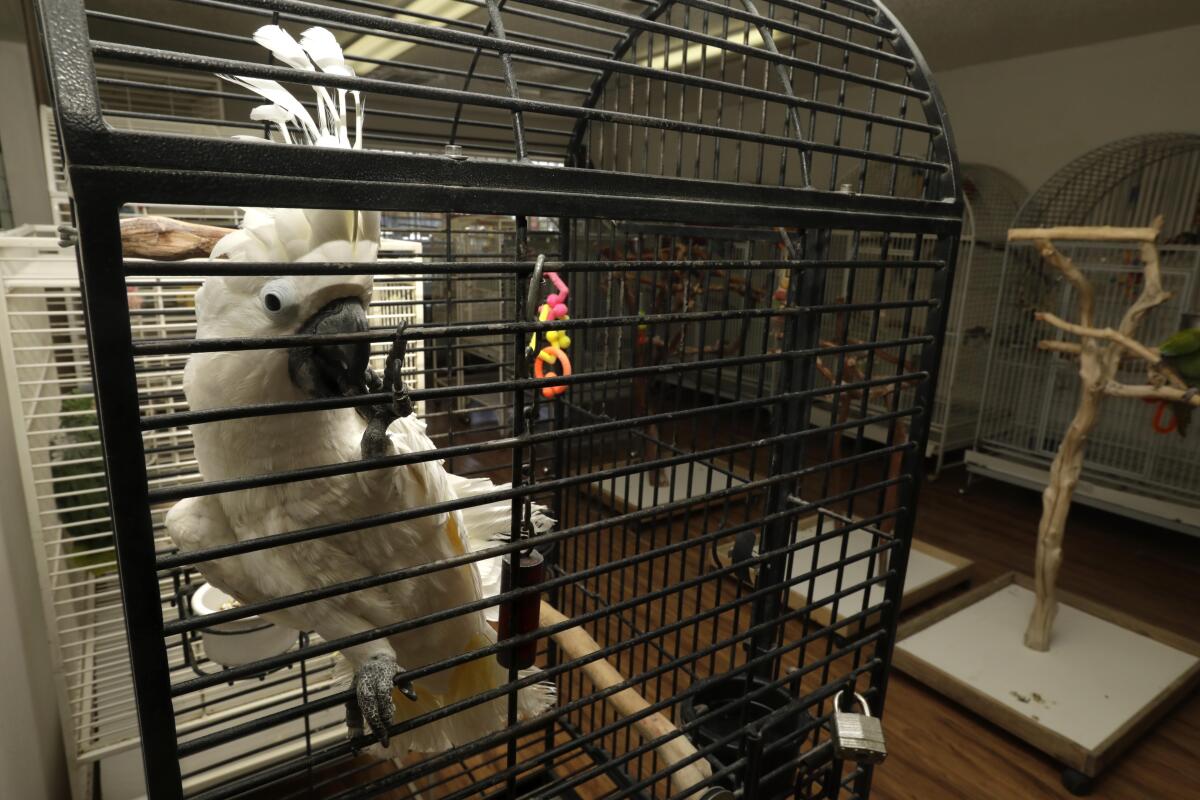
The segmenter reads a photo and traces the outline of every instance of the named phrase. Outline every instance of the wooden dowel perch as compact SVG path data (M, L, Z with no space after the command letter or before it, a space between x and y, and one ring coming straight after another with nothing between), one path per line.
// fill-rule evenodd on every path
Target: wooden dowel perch
M1161 230L1161 227L1123 227L1101 226L1089 227L1064 226L1043 228L1011 228L1008 233L1008 242L1048 240L1102 242L1155 242Z
M1037 348L1041 350L1056 352L1072 355L1079 355L1082 350L1082 346L1077 343L1054 340L1042 340L1037 343Z
M234 229L185 222L162 216L145 216L123 219L121 223L121 237L124 256L169 261L208 257L216 243Z
M660 711L635 720L634 727L645 741L649 741L667 736L673 736L655 748L659 756L669 765L676 765L696 755L697 751L688 738ZM708 787L686 794L711 776L711 765L701 756L686 765L675 768L670 777L673 793L686 795L690 800L700 800L708 791ZM600 645L581 627L572 627L550 636L571 659L582 659L601 650ZM632 688L627 688L606 697L606 701L620 717L630 717L644 712L651 706L642 695ZM597 690L604 690L625 682L626 678L606 660L598 659L585 664L582 669ZM543 600L540 612L540 623L543 628L568 622L567 618L553 606Z
M1009 241L1034 241L1045 262L1059 271L1076 290L1079 323L1068 322L1048 312L1035 312L1035 318L1079 339L1079 343L1048 340L1037 343L1040 349L1076 356L1079 361L1080 398L1078 407L1052 463L1047 486L1043 493L1043 512L1039 525L1035 572L1035 606L1025 633L1025 645L1035 650L1047 651L1057 606L1056 583L1062 561L1065 524L1082 469L1088 436L1097 423L1103 399L1107 397L1148 397L1171 401L1186 400L1200 406L1200 397L1189 397L1180 378L1162 367L1162 357L1157 350L1140 343L1134 336L1145 314L1171 297L1163 288L1158 251L1155 242L1163 224L1160 216L1150 228L1074 227L1009 230ZM1143 285L1139 297L1128 307L1116 329L1096 327L1094 317L1094 288L1085 275L1053 245L1051 239L1074 241L1125 241L1138 243L1143 267ZM1150 383L1144 386L1127 386L1115 380L1121 361L1131 356L1146 362Z

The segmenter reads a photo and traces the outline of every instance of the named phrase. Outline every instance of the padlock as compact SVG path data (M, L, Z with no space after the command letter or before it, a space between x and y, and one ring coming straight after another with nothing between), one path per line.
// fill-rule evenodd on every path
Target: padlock
M872 764L882 762L887 754L883 732L880 720L871 716L869 706L861 694L853 693L860 705L862 713L843 712L839 703L843 692L839 691L834 699L833 734L834 753L836 758L866 764Z

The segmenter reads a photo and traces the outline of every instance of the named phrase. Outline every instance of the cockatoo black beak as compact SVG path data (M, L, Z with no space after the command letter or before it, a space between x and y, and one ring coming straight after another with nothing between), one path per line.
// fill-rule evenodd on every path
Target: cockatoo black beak
M312 397L334 397L361 394L366 391L365 378L370 352L370 342L333 343L292 349L289 356L289 373L292 383ZM360 332L369 330L364 305L358 298L342 298L328 303L305 322L297 333L324 335Z

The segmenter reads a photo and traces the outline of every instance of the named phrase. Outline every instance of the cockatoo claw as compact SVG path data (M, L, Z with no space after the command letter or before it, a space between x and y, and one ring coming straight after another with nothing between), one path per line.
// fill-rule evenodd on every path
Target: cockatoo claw
M369 367L365 370L364 381L366 388L369 393L376 393L382 390L384 382L382 376Z
M385 747L389 744L390 737L388 727L394 718L395 706L392 697L392 689L397 676L402 671L391 656L378 655L370 658L357 670L355 688L360 712L381 745Z
M396 687L401 693L411 701L415 702L418 698L417 694L411 682L397 676Z
M387 393L392 395L391 402L359 408L359 413L368 421L360 445L361 455L364 460L391 455L394 451L387 433L388 428L396 419L413 414L412 402L408 395L407 388L398 374L403 368L406 349L405 329L407 325L402 323L395 333L382 377L368 367L364 381L370 393Z

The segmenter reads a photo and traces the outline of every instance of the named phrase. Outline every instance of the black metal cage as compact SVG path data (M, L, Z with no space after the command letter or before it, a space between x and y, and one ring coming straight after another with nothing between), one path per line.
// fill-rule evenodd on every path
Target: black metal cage
M882 712L962 214L954 147L940 99L920 55L895 18L876 0L635 0L610 4L563 0L448 0L437 2L255 0L40 0L40 17L77 222L80 266L145 768L150 798L303 797L542 798L867 797L872 770L835 759L828 727L836 693L854 689ZM163 309L179 335L137 338L131 289L151 279L193 288L207 276L370 275L416 283L420 322L402 329L408 352L420 356L404 375L437 449L214 480L186 470L162 475L149 463L161 430L179 434L170 446L190 453L189 426L280 415L319 415L392 402L390 393L191 410L178 387L145 379L178 371L190 354L307 347L335 340L319 334L194 340L194 311L185 299ZM464 658L505 656L530 643L559 696L550 711L526 720L516 713L517 672L491 695L511 697L506 727L443 751L379 763L362 754L368 737L346 738L338 713L354 692L329 687L327 658L341 648L431 626L443 617L498 605L510 612L537 597L556 613L529 627L510 623L497 644L472 649ZM366 264L139 260L122 256L121 217L144 205L380 210L385 236L423 244L422 258ZM482 552L317 586L198 618L189 609L204 563L341 537L486 501L511 502L512 534ZM486 495L423 507L393 504L370 513L195 551L178 552L162 532L164 510L185 497L230 497L262 487L321 482L442 459L450 472L510 483ZM327 641L307 630L286 653L225 669L204 657L203 637L210 626L454 569L495 556L534 552L547 567L536 583L510 576L496 597ZM364 150L319 149L231 140L228 132L268 135L248 114L256 98L206 78L215 72L364 92L368 108ZM249 34L265 23L332 30L357 74L306 73L268 59ZM572 375L536 378L528 340L553 328L571 336ZM544 270L571 282L571 318L551 323L536 319ZM844 422L811 426L809 409L818 400L857 408ZM546 504L557 521L553 530L521 536L530 501ZM397 331L380 323L335 341L366 341L385 354ZM852 313L870 322L864 334L822 323ZM831 303L825 276L835 269L851 289ZM572 651L560 634L583 630L595 647ZM392 724L393 733L430 723L432 712ZM892 431L881 446L860 435L868 424ZM900 235L908 257L887 251Z

